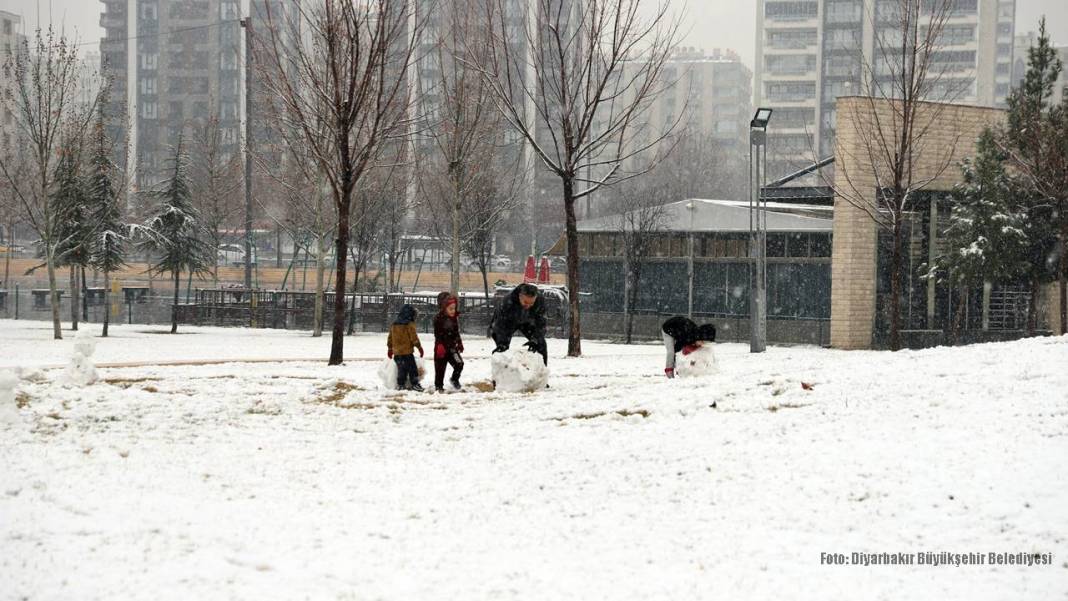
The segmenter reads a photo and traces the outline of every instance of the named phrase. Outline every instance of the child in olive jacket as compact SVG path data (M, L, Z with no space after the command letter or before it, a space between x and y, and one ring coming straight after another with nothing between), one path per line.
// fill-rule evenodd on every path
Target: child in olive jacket
M419 381L418 369L414 357L414 350L418 349L421 358L424 353L417 332L415 321L417 316L417 311L413 306L406 304L401 307L397 318L391 326L387 340L387 356L393 359L397 366L398 389L408 389L418 391L424 391Z
M435 337L435 351L434 355L435 375L435 389L439 392L444 392L444 378L447 364L452 366L451 387L458 391L461 387L459 380L464 364L461 354L464 350L458 322L458 297L443 292L439 297L439 311L433 320Z

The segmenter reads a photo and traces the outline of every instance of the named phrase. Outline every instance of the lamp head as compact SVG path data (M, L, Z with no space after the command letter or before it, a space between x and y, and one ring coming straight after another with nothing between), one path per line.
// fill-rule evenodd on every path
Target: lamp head
M767 127L773 109L761 107L762 108L758 108L750 124L750 128L757 128L764 129Z

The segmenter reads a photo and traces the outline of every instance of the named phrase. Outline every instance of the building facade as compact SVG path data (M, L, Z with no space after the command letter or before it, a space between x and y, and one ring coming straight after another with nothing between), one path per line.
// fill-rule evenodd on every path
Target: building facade
M25 38L21 31L21 16L5 11L0 11L0 51L2 55L0 61L5 61L14 53L19 52L25 42ZM3 103L3 113L0 117L0 151L5 152L14 148L14 140L17 134L14 114L12 114L10 103ZM12 90L12 83L8 76L0 72L0 92L5 98Z
M231 156L239 152L242 90L243 40L240 29L240 5L238 0L101 0L105 6L100 20L106 35L101 41L101 62L112 81L108 130L114 140L130 140L134 188L143 191L155 189L165 180L175 144L186 127L197 120L217 119L221 134L222 154Z
M883 57L892 43L902 6L912 5L913 0L758 0L754 104L775 109L768 129L769 179L777 179L835 153L836 98L864 93L889 75L889 65ZM927 96L932 100L984 106L1003 106L1012 84L1015 0L953 0L940 45L933 59L932 70L937 70L937 81ZM803 181L813 183L814 176Z

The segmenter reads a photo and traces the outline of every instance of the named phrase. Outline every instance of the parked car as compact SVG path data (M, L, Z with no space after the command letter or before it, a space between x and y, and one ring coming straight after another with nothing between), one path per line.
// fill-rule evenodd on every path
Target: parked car
M218 263L222 265L245 266L245 250L243 245L235 244L220 244L218 250ZM257 260L256 249L253 245L252 250L252 259L251 264L256 265Z
M512 268L514 263L512 259L505 255L498 255L493 258L492 266L497 269L503 269L508 270Z

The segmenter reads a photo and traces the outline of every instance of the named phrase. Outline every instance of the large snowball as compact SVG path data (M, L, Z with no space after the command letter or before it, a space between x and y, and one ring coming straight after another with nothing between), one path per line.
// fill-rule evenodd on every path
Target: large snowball
M393 359L386 359L381 363L377 373L384 387L389 390L395 390L398 388L397 383L397 365ZM424 358L416 356L415 361L420 381L425 375L426 371Z
M95 349L96 341L88 329L82 329L76 336L72 355L66 369L65 376L68 383L77 386L85 386L95 383L97 379L97 373L91 359Z
M548 383L549 371L540 354L534 353L526 349L521 348L493 354L491 359L492 375L497 390L508 392L531 392L544 389Z
M716 373L718 369L713 348L711 344L705 344L696 350L686 355L681 352L676 355L675 375L679 377L696 377L708 375Z
M19 412L16 403L16 388L19 380L16 374L8 370L0 370L0 423L14 423L18 421Z

